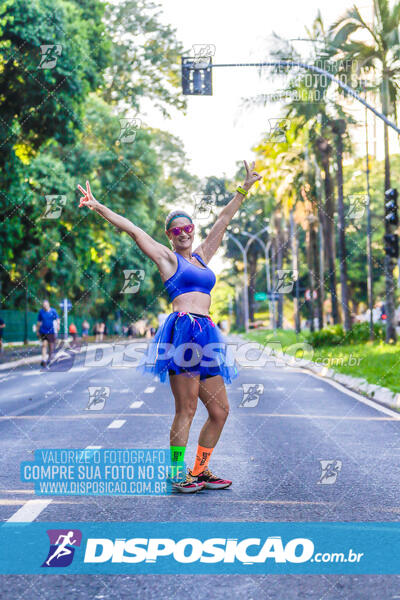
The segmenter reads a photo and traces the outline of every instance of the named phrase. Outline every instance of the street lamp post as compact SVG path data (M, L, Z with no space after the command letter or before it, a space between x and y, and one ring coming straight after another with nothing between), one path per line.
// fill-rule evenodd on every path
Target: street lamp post
M241 233L251 238L248 244L250 247L251 242L255 240L259 242L263 249L265 257L265 268L266 276L267 290L268 294L271 294L271 279L270 268L269 251L273 240L270 240L266 243L257 236L261 235L265 231L270 231L269 225L260 230L257 234L246 232ZM269 305L272 325L274 332L276 328L275 311L275 301L269 297Z
M239 240L228 231L225 232L231 240L237 245L242 253L244 265L243 287L244 289L244 323L246 334L249 330L249 316L248 293L248 287L247 264L247 255L248 243L245 248Z

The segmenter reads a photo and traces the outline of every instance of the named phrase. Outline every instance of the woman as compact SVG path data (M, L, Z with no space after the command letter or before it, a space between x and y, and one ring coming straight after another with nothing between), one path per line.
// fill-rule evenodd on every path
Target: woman
M165 382L167 371L175 402L175 415L170 434L171 460L177 472L184 465L184 456L191 424L196 411L198 396L208 410L208 418L200 433L195 463L184 480L173 480L173 488L185 493L196 492L202 488L221 489L230 486L232 481L217 477L208 468L210 457L217 443L228 415L229 407L225 386L238 374L236 368L228 363L224 338L208 315L211 302L210 293L215 283L215 274L206 266L220 246L225 230L240 207L248 191L261 177L254 169L254 161L250 168L245 160L246 177L242 187L238 187L235 195L224 208L204 241L193 252L194 225L189 214L181 210L172 211L166 218L165 231L172 245L173 251L157 241L131 222L98 202L91 193L89 182L86 182L86 190L78 184L78 188L82 193L79 206L87 206L132 237L139 247L157 266L172 303L173 311L158 330L141 367L142 372L157 374L161 382Z

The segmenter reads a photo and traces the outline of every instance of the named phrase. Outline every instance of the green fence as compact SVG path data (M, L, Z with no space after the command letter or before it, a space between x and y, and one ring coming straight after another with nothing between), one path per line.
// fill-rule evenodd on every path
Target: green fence
M6 342L23 342L25 338L25 328L27 328L27 339L30 341L37 341L36 327L38 311L34 312L29 311L26 313L23 311L5 309L0 311L0 318L4 321L6 326L3 330L4 334L2 339ZM92 335L92 330L96 322L93 318L83 316L75 316L73 309L68 313L68 326L73 322L77 328L79 337L82 331L82 323L85 319L90 323L89 335ZM63 311L55 306L60 319L60 328L59 337L64 337L64 322ZM108 330L108 334L113 334L113 321L106 320L105 322Z

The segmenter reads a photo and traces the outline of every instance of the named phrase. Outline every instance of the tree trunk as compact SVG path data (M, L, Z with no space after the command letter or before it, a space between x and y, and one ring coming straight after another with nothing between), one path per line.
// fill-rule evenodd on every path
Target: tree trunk
M395 264L391 257L385 254L384 266L385 276L385 287L386 295L385 306L387 318L386 323L386 343L396 342L397 338L395 323L395 286L393 272ZM390 160L389 149L388 126L384 123L384 142L385 164L385 176L384 191L390 189ZM385 116L388 116L389 110L389 94L388 75L384 66L384 74L382 94L382 111ZM394 233L393 228L385 218L385 234L389 234Z
M331 297L332 309L332 319L334 324L340 323L340 316L338 308L337 289L336 273L335 256L333 247L334 217L334 208L332 180L330 174L330 161L331 147L325 138L320 138L316 141L320 152L321 161L324 174L325 205L321 212L322 216L325 246L325 250L328 266L328 278Z
M249 282L249 287L248 291L249 295L249 320L254 322L255 318L254 314L255 312L255 303L254 296L256 289L257 263L257 253L253 247L253 252L249 252L248 255ZM252 245L255 246L255 244Z
M312 215L308 218L307 241L307 261L309 273L310 304L310 330L312 333L315 329L314 325L315 309L317 308L318 320L320 326L320 316L322 312L319 307L321 301L319 291L317 288L318 258L317 246L316 227L315 229L316 218ZM315 303L314 299L314 292L317 291L317 298Z
M298 245L296 228L294 220L293 211L291 209L290 216L290 233L291 245L292 263L292 267L294 274L296 274L295 284L297 293L298 287ZM294 324L296 333L300 333L301 328L300 324L299 301L296 292L293 296L294 310Z
M243 292L236 288L235 305L235 313L236 329L240 329L244 328L244 321L243 298Z
M283 238L282 231L281 215L277 215L275 218L276 233L277 232L275 253L276 259L276 266L277 276L281 270L282 272L283 264L283 246L284 242ZM279 294L278 304L277 327L278 329L282 329L283 325L283 306L284 294ZM276 277L277 282L279 277Z
M345 232L345 223L343 197L343 140L342 136L345 130L346 124L343 119L338 119L332 122L332 129L335 135L335 140L337 155L337 177L338 199L338 232L339 254L340 268L341 298L342 308L344 319L344 331L349 332L351 328L351 317L349 305L348 277L347 274L347 258Z
M319 227L315 229L315 237L312 243L315 250L314 255L314 271L316 275L318 289L317 290L317 304L318 326L320 331L324 325L324 301L325 297L324 274L324 259L323 236L323 220L321 198L321 183L320 169L317 161L315 161L316 176L317 180L316 182L317 198L316 197L317 203L318 221Z

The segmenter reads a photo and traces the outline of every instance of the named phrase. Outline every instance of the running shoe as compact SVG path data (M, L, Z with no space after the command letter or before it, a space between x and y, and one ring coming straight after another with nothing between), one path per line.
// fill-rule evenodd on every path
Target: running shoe
M180 481L176 481L172 479L170 480L173 488L180 492L185 493L193 493L199 491L204 488L204 483L197 482L197 477L191 476L190 473L186 474L186 478Z
M208 469L207 469L195 477L199 483L203 483L205 488L212 489L223 489L229 487L233 482L229 480L222 479L215 475ZM194 477L190 471L189 472L190 476Z

